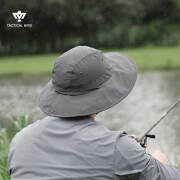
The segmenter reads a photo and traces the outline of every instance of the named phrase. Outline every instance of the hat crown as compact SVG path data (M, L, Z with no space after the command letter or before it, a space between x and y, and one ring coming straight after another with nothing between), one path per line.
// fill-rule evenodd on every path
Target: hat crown
M52 76L52 80L53 86L57 92L64 94L72 95L76 95L83 94L92 90L95 89L99 88L102 84L110 78L110 67L106 61L103 57L103 53L101 51L85 46L78 46L66 52L57 59L54 65Z

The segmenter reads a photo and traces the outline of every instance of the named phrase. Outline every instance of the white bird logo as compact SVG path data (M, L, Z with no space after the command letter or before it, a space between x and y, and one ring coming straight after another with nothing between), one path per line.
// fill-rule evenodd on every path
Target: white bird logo
M15 19L17 19L17 22L22 22L22 19L24 19L26 14L27 13L21 13L23 12L19 11L16 13L12 13Z

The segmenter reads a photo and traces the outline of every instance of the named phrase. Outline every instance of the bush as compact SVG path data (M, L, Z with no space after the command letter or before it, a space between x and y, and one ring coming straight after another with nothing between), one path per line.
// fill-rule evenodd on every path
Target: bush
M115 26L111 28L107 29L102 32L99 32L97 38L98 45L104 48L114 48L131 47L135 47L152 44L159 45L171 46L180 44L180 28L176 25L169 25L165 24L158 20L159 21L154 21L148 24L144 25L133 25L129 23L123 23Z

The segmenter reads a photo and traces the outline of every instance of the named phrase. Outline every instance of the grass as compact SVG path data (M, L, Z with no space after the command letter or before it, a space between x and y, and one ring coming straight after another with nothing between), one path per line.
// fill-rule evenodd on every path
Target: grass
M139 70L169 70L180 69L180 46L176 47L146 47L130 49L124 49L104 50L104 52L113 51L121 52L122 53L127 55L135 61L137 65ZM30 55L12 56L0 57L0 75L4 75L21 74L26 75L31 74L29 75L36 74L50 74L53 66L53 64L56 59L60 54L44 54L40 55Z
M12 124L6 129L7 128L0 129L0 180L10 180L10 178L7 171L7 163L8 159L9 145L13 136L23 128L27 126L29 124L28 119L26 115L24 115L18 118L17 117L13 118Z
M133 59L136 63L138 67L139 70L163 70L180 69L180 46L176 47L146 47L134 49L130 49L118 50L116 51L121 52L126 55Z

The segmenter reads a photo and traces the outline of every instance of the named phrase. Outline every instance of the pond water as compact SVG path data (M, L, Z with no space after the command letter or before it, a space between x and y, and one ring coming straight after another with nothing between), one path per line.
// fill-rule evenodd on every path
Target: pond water
M96 119L112 130L126 130L129 134L142 135L179 97L180 99L180 71L173 72L159 71L161 72L155 71L149 72L140 73L136 84L130 95L118 105L106 111L99 114ZM30 120L35 121L46 116L42 113L37 105L37 98L42 88L50 78L50 76L18 76L14 77L0 77L0 128L8 126L9 123L13 116L19 116L24 114L28 114ZM148 146L147 150L150 154L157 148L166 153L172 164L180 164L180 105L165 118L153 132L158 137L154 140L150 140Z

